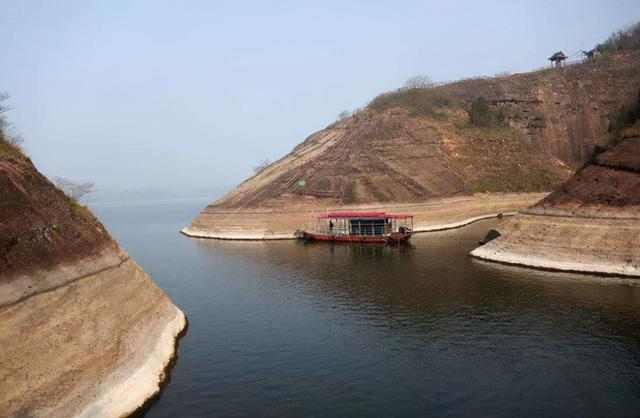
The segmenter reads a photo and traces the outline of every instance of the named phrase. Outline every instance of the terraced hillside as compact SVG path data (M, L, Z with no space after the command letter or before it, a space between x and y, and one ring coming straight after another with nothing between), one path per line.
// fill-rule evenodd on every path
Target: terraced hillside
M532 193L550 191L566 180L585 162L596 146L604 145L613 138L626 112L625 104L632 103L640 87L640 55L637 51L605 56L583 64L497 78L472 79L434 88L403 89L377 96L367 108L310 136L287 155L244 182L225 196L207 207L185 232L190 235L223 237L224 233L211 232L230 221L241 230L242 220L229 217L230 212L257 211L317 210L354 205L364 206L423 202L437 199L475 196L479 193ZM211 222L215 214L223 215L214 226Z

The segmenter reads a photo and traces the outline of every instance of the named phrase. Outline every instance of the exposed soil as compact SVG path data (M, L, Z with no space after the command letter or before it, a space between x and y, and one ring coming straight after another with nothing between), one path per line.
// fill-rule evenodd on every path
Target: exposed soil
M111 238L99 221L84 207L72 201L41 174L36 169L28 159L0 159L0 284L12 279L17 273L24 274L34 271L50 269L61 263L77 260L99 253L108 247L116 249L117 245Z
M481 258L511 264L516 264L549 269L640 277L640 169L640 137L626 139L611 149L595 157L562 186L535 205L502 225L499 231L502 235L489 243L474 250L471 255Z
M314 202L312 206L318 205L363 204L378 202L416 202L436 198L463 196L478 192L535 192L552 190L564 182L590 158L596 145L607 144L614 137L609 132L624 112L620 105L634 101L640 86L640 54L628 53L614 59L606 57L590 63L505 77L468 80L428 90L447 99L433 111L421 113L407 107L369 108L313 134L287 155L245 182L210 206L209 210L221 209L278 208ZM467 112L473 101L481 97L505 118L499 126L479 127L471 124Z
M0 136L0 324L0 345L2 352L0 359L0 411L6 416L124 416L132 412L155 393L175 350L175 340L185 325L185 317L142 270L116 243L87 208L70 199L37 171L29 159Z
M613 148L597 156L594 162L581 169L567 182L543 200L538 204L545 209L592 206L597 207L599 206L624 209L633 208L640 208L640 138L630 138L625 140Z

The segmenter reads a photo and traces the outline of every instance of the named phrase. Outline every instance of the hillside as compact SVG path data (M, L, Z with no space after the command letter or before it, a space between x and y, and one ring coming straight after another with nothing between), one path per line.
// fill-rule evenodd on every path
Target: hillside
M630 53L615 60L603 58L590 63L500 78L475 79L444 86L387 93L375 99L367 109L311 135L289 154L214 203L216 207L232 208L278 205L281 199L298 200L310 197L344 203L358 203L417 200L482 192L509 192L550 190L568 178L572 172L584 163L596 145L600 145L619 116L620 103L630 102L640 87L640 58L638 53ZM468 111L477 98L484 98L492 112L501 114L502 119L491 126L474 126L469 120ZM306 180L304 189L297 185L300 179Z
M122 250L88 209L69 198L44 177L18 147L8 142L0 128L0 324L0 345L2 352L0 359L0 409L5 416L123 416L134 411L157 392L166 367L174 355L176 339L185 326L185 315L172 303L137 264Z
M354 205L361 206L422 203L434 200L474 197L481 193L533 193L548 192L566 180L585 162L596 146L603 146L616 137L620 123L626 116L625 104L632 103L640 87L640 53L632 51L607 55L582 64L496 78L470 79L438 87L403 89L378 96L363 110L308 137L289 154L264 169L206 208L185 232L190 235L208 237L242 237L243 221L240 217L231 218L229 214L247 211L310 211ZM276 220L254 219L248 229L268 231ZM226 234L223 230L226 221L238 234ZM520 208L505 205L504 211ZM290 227L277 235L283 238Z
M536 204L511 219L498 229L502 236L471 252L478 258L500 262L552 269L636 276L640 276L640 137L626 139L611 149L598 155L557 190Z

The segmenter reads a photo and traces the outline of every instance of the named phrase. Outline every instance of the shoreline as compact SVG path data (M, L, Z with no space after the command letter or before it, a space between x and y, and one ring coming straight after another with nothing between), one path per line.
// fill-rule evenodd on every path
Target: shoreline
M441 231L460 227L484 219L496 217L500 214L509 216L523 210L548 194L544 192L532 193L482 194L430 200L419 202L336 206L322 205L318 204L283 208L279 211L273 208L259 208L231 210L212 206L205 208L191 223L179 232L187 237L202 239L263 241L276 240L295 239L294 234L297 230L306 229L307 225L315 221L318 215L333 211L376 212L394 212L409 213L414 216L413 231L417 233Z
M468 255L473 258L489 264L497 264L525 269L532 269L540 271L557 272L571 273L607 277L618 277L628 279L640 279L640 271L633 273L626 273L617 271L613 271L606 268L596 270L590 269L584 269L568 267L571 263L551 262L545 263L544 259L539 258L540 263L536 264L532 262L518 261L513 261L519 257L514 256L513 258L505 257L502 259L497 258L492 258L480 252L476 252L477 248ZM578 263L578 265L585 265L594 266L595 264Z
M640 235L640 225L637 220L626 217L612 218L559 216L555 214L547 215L522 212L502 226L499 231L502 235L470 252L470 256L484 261L540 270L559 271L583 274L640 278L640 254L636 241Z
M505 213L499 212L467 218L456 222L442 224L438 224L414 228L413 233L418 234L443 231L460 228L479 221L496 218L501 216L506 217L514 216L519 212L507 212ZM270 241L293 240L297 239L293 234L289 235L275 236L251 237L250 235L234 236L211 235L205 232L190 231L188 226L179 231L187 237L201 239L211 239L225 241Z
M79 413L78 417L92 417L97 415L106 416L129 416L144 408L147 403L151 401L159 395L174 363L180 338L186 333L187 325L186 315L177 307L174 319L167 324L160 336L153 352L148 356L141 366L134 370L123 380L115 384L105 391L99 401L87 406ZM118 374L117 369L114 374Z
M37 292L26 295L14 294L14 300L0 308L0 321L4 325L0 332L0 343L3 347L5 359L13 368L0 370L0 379L7 385L0 397L0 408L10 415L24 413L35 416L128 416L135 413L158 396L170 375L180 340L186 334L188 322L184 313L170 301L145 272L121 248L117 247L100 255L61 266L51 271L39 271L35 277L47 278ZM27 275L20 275L13 285L23 285Z
M160 380L157 391L143 402L138 408L126 415L129 417L143 417L146 413L160 398L163 392L171 380L171 375L178 360L178 349L182 339L187 333L190 325L188 318L184 315L185 322L183 327L174 340L173 354L165 366L163 371L160 376Z

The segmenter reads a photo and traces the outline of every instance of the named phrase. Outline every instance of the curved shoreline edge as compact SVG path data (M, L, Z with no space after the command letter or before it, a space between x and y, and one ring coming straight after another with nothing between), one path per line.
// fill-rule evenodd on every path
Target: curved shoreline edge
M231 241L263 241L286 240L294 240L297 238L293 234L267 235L234 235L212 234L205 231L200 231L185 227L179 232L184 235L193 238L222 240ZM412 231L417 234L421 233L436 232L460 228L482 220L496 218L500 216L508 217L509 216L514 216L519 212L497 212L468 218L454 222L417 227Z
M500 236L471 252L472 256L486 260L541 269L640 278L640 137L626 137L604 152L595 153L591 161L580 169L565 183L544 199L520 213L499 227Z
M186 333L188 323L185 314L177 308L143 270L120 248L116 246L115 251L105 251L102 255L59 266L52 271L42 271L17 276L18 284L27 279L39 279L41 285L36 293L21 296L12 291L4 294L16 299L0 307L0 344L3 348L2 363L12 366L0 369L0 380L5 387L0 393L0 409L9 415L94 417L129 416L144 408L158 396L166 383L176 358L179 340Z
M147 404L159 395L174 363L180 338L186 333L187 327L186 317L180 309L176 308L176 314L174 319L168 323L160 336L153 352L147 357L146 361L126 378L105 392L100 400L88 406L77 416L87 418L98 416L129 416L144 408Z
M512 215L545 197L549 193L543 192L528 193L479 194L406 203L373 203L365 205L335 206L314 205L285 207L281 209L271 208L252 208L231 210L213 205L204 209L191 224L180 231L184 235L194 238L226 240L275 240L294 239L295 230L305 229L305 225L314 221L318 215L331 211L392 212L410 213L414 215L414 233L431 232L457 228L481 220L503 215Z
M471 251L470 256L486 261L541 270L558 271L586 274L640 278L640 248L637 243L640 238L640 223L634 219L621 218L617 219L612 218L559 216L555 214L548 216L537 214L533 215L522 212L510 219L499 228L501 236Z
M523 257L516 254L508 255L496 256L480 251L475 251L483 248L481 247L468 254L472 257L488 263L493 263L527 269L533 269L543 271L573 273L609 277L640 278L640 271L635 271L619 265L611 264L595 264L560 262L556 262L538 257Z

